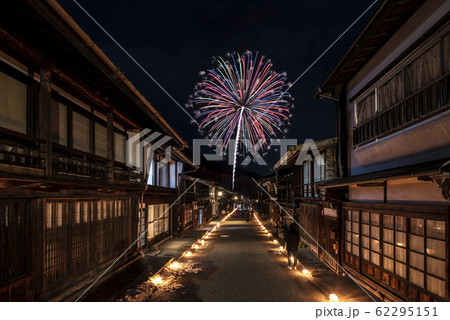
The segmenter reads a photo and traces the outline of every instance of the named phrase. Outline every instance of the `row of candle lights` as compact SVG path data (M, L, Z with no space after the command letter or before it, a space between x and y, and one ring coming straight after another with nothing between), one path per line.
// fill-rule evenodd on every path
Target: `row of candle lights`
M180 258L181 260L184 256L188 257L192 256L194 250L205 244L205 241L209 239L216 230L220 228L221 223L226 221L234 212L237 209L235 209L227 215L209 231L208 231L197 241L191 246L191 248L185 251ZM159 286L163 285L164 281L162 277L158 274L157 274L150 278L150 280L154 285ZM182 265L179 261L175 260L167 267L172 270L176 270L181 269Z
M220 228L221 223L226 221L234 212L237 209L235 209L227 215L209 231L206 232L197 242L192 245L191 249L184 252L180 259L185 256L189 257L192 255L192 251L199 248L202 245L204 245L206 240L210 238L215 231ZM161 276L158 274L151 278L152 283L155 285L162 285L164 282ZM255 218L267 237L273 237L260 221L255 213ZM170 269L175 270L181 268L181 264L177 261L173 261L169 266ZM340 302L336 294L329 294L329 302ZM310 271L304 268L301 273L306 277L311 277L312 275ZM277 248L281 251L285 250L283 246L279 244L278 240L273 239L273 243L279 247ZM293 256L291 261L293 262Z
M273 237L260 221L256 215L255 214L255 218L258 223L267 237ZM330 294L329 297L329 301L332 302L339 302L339 300L336 294ZM306 269L303 269L301 273L303 276L308 277L312 277L312 275L310 271ZM279 250L283 251L285 249L284 248L281 244L280 246L278 240L274 239L273 238L273 242L277 247L278 245ZM294 262L294 257L292 257L290 258L292 263Z

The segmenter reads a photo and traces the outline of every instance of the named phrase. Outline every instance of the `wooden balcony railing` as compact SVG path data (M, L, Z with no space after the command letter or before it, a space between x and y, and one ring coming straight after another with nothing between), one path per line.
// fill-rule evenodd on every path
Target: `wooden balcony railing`
M53 173L54 177L61 176L72 176L82 178L87 178L107 181L110 177L110 172L107 160L103 158L59 145L53 144L53 159L52 163L53 167Z
M393 133L431 117L449 108L450 75L447 74L436 80L424 88L410 95L394 105L383 111L378 113L369 119L353 128L353 143L354 147L360 146Z
M144 178L142 172L134 170L121 163L115 162L112 171L110 167L108 159L53 143L52 148L52 176L54 179L69 178L86 179L98 181L105 183L110 182L112 173L115 181L137 184L144 183ZM0 128L0 164L10 165L16 168L26 167L42 170L35 174L34 171L26 171L22 170L25 175L45 176L46 162L45 141L41 139L19 133L2 128ZM10 169L3 169L9 173Z
M115 180L126 181L132 183L143 183L144 181L144 177L142 172L133 169L128 167L124 164L120 164L116 162L115 165L114 170L114 174Z
M0 163L15 165L24 167L28 167L40 169L45 169L45 155L43 151L43 140L15 132L6 129L0 128Z

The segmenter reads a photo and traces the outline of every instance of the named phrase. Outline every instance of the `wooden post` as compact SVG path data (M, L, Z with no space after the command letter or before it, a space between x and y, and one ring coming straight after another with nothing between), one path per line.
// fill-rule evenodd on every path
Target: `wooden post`
M113 118L113 114L112 112L108 112L107 117L107 152L108 164L110 173L110 177L109 181L110 183L114 183L114 131Z
M45 69L40 69L40 81L39 104L41 114L40 123L40 136L46 141L45 145L46 163L46 174L47 178L52 178L52 143L51 120L51 105L52 101L51 96L51 75L50 71Z
M43 254L44 248L44 211L45 211L43 199L37 199L31 202L30 212L32 221L32 270L34 277L34 287L30 301L39 300L43 292L43 283L44 271L43 273L44 258Z

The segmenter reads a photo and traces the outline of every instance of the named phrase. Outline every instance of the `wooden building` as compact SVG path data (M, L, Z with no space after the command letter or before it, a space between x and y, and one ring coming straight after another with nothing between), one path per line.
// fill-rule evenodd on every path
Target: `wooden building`
M258 212L263 218L268 220L274 225L280 225L282 221L281 218L281 210L277 204L272 200L277 200L278 189L276 183L276 172L274 172L259 180L258 181L259 185L264 189L264 191L259 188L257 191L257 208Z
M450 2L443 0L424 1L384 1L375 14L322 85L317 96L335 100L338 119L338 166L343 175L338 179L321 183L322 188L342 192L342 261L345 268L364 286L385 300L428 301L450 300L449 271L449 222L450 204L449 200L450 118L449 92L450 86Z
M300 225L299 231L301 239L318 257L329 265L333 270L338 271L339 224L338 213L339 202L329 195L330 191L317 188L317 183L337 179L337 165L336 158L337 138L331 138L315 142L316 152L305 144L289 147L288 151L278 163L271 169L277 171L277 176L283 175L277 186L279 190L278 202ZM285 217L285 228L293 222L289 217ZM305 151L303 155L302 149Z
M192 171L191 173L182 174L180 182L180 192L187 191L180 201L179 209L178 228L178 232L183 232L190 229L194 230L205 225L210 222L212 218L219 215L219 203L222 193L221 188L217 186L217 182L197 177Z
M149 103L61 7L53 0L35 1L18 0L9 2L0 11L0 301L44 300L55 299L96 276L127 249L131 247L117 265L124 264L135 256L140 247L158 240L170 233L170 215L169 204L178 196L177 179L188 159L179 152L187 145ZM126 165L126 141L130 132L138 132L146 127L172 138L160 148L172 147L172 160L168 165L158 167L161 156L156 152L148 186L146 175L141 171ZM135 242L148 226L151 230L141 243ZM164 213L163 219L156 219Z

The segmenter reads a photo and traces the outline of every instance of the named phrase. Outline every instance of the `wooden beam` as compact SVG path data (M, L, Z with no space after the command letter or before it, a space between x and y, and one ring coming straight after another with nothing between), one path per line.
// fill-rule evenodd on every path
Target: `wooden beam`
M114 128L113 119L114 117L112 112L108 112L107 117L107 153L108 163L110 174L110 180L109 178L110 183L114 183Z
M46 174L47 178L51 179L52 175L52 143L51 120L51 105L52 101L51 96L51 72L47 69L40 69L40 76L39 105L42 117L41 116L40 126L41 138L45 139L45 150Z

